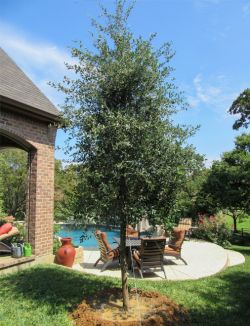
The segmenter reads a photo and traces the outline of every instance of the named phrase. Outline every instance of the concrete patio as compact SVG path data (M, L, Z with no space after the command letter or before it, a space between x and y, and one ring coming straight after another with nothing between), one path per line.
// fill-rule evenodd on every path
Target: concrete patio
M180 260L170 257L166 257L164 260L164 267L168 280L186 280L197 279L213 275L221 271L230 266L240 264L245 262L244 256L237 252L223 249L223 248L215 244L207 242L195 240L190 241L185 241L183 245L182 256L188 264L186 265ZM101 272L102 262L101 262L94 268L94 264L99 257L99 251L84 250L84 262L76 264L72 267L76 270L100 276L104 276L121 277L118 261L111 264L106 271ZM157 280L165 279L162 271L158 270L155 272L144 273L144 279ZM138 271L135 267L134 271L129 272L129 278L140 278Z

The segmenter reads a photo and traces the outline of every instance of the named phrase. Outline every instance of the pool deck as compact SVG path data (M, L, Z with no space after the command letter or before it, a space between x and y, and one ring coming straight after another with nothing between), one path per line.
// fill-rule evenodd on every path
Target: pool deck
M215 244L207 242L195 240L185 241L183 245L182 256L186 261L187 265L184 264L182 260L177 260L171 257L164 257L164 267L168 281L169 280L175 281L180 280L192 280L210 276L220 272L228 267L244 263L245 259L243 255L237 252L230 250L226 250ZM96 261L99 257L99 251L89 251L84 249L84 262L73 266L73 269L95 275L104 276L120 277L121 275L118 262L117 261L113 263L105 271L101 272L101 270L103 263L100 261L96 267L93 266ZM162 271L158 270L154 272L150 271L143 274L144 279L157 280L165 279ZM133 271L129 272L129 278L140 278L137 268Z

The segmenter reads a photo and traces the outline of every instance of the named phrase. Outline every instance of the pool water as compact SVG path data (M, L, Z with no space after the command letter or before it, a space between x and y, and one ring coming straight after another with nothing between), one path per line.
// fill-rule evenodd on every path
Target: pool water
M72 241L74 245L79 246L90 249L94 249L98 248L97 240L95 238L94 233L96 229L106 232L108 241L113 248L114 237L120 237L120 233L119 229L115 229L111 230L106 227L102 226L89 226L86 228L78 228L76 229L71 226L63 225L62 225L60 230L56 235L60 237L68 237L72 238ZM83 231L87 238L88 239L83 240L83 242L80 241L80 237L83 235Z

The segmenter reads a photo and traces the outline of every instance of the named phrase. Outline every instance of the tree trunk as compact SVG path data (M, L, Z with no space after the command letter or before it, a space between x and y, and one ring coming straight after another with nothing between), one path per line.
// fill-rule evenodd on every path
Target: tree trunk
M127 193L127 189L126 180L123 174L122 176L121 174L120 181L119 197L120 201L120 219L121 223L120 228L120 261L121 269L122 285L123 307L124 311L128 311L129 309L129 305L128 284L127 270L126 249L126 233L127 219L125 206L126 206Z
M120 263L121 267L122 287L123 307L123 309L126 311L130 310L129 309L129 303L128 284L127 270L126 251L126 220L123 220L121 224L120 235L121 240L120 245Z
M237 233L237 215L235 211L232 212L233 224L233 232L236 233Z

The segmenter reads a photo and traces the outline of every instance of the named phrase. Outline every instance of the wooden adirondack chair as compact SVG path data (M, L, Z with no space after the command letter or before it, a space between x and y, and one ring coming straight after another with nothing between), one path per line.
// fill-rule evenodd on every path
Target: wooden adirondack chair
M177 259L181 259L187 266L187 262L181 257L181 253L182 245L184 241L185 237L185 230L181 230L175 229L173 232L169 242L167 246L165 247L164 252L164 256L172 256L176 258Z
M114 260L119 259L120 253L119 248L112 249L112 248L108 242L107 240L107 236L105 232L100 232L102 231L98 230L95 233L96 240L97 240L100 252L100 258L95 262L94 266L95 266L100 262L98 261L102 261L104 264L101 270L101 272L105 270Z

